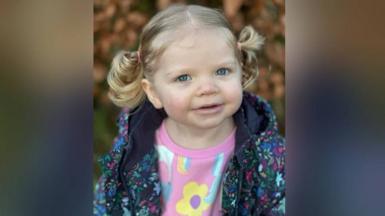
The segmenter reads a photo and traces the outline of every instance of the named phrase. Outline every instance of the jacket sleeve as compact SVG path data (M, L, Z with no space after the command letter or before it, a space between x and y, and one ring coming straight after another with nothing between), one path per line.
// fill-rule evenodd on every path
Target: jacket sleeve
M102 174L101 176L95 185L94 193L93 210L93 215L98 216L104 216L108 215L107 206L112 204L107 202L108 197L113 197L116 192L116 187L115 183L118 176L118 167L121 156L122 149L126 146L127 142L128 125L128 121L129 111L124 109L119 115L117 122L118 129L119 131L113 142L112 149L105 155L99 159L101 166L102 170Z
M105 193L103 189L104 187L105 177L102 175L99 179L95 186L94 196L93 207L93 215L98 216L107 216L105 203L106 203L105 197Z
M107 213L106 204L106 199L105 197L106 191L104 190L105 186L105 177L103 174L99 179L95 186L94 198L93 205L93 215L96 216L104 216L113 215ZM129 210L125 207L123 207L123 213L121 213L121 215L126 216L131 216L132 214L130 210Z
M259 175L261 176L261 183L257 191L263 214L261 215L272 216L281 216L285 215L285 186L286 188L285 179L285 158L286 154L285 147L285 140L278 134L260 142L260 155L262 155L262 159L261 163L258 168Z
M285 197L282 197L282 198L270 211L267 215L277 216L281 216L285 215Z

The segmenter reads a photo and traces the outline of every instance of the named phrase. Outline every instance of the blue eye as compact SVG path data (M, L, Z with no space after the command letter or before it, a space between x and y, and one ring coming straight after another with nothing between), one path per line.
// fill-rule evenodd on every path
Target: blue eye
M188 74L184 74L179 76L176 78L176 81L183 82L191 80L191 76L187 75Z
M229 70L228 68L221 68L216 71L216 75L223 76L228 75L230 71Z

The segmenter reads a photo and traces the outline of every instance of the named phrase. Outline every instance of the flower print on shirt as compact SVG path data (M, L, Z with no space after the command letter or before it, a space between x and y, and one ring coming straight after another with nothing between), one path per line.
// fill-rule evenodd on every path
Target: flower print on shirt
M204 184L199 185L199 184L193 181L191 181L186 184L183 189L183 197L177 203L176 207L176 211L180 214L190 216L201 216L203 212L209 208L210 204L206 203L204 198L207 196L208 190L208 185Z

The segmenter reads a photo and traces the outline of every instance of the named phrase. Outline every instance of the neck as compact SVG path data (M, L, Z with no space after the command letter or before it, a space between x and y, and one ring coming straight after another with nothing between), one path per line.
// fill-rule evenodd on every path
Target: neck
M227 119L227 120L218 126L213 128L199 128L187 125L181 124L172 120L172 119L167 118L165 124L168 133L172 140L178 145L188 149L203 149L215 146L225 140L230 134L234 129L235 125L232 118Z

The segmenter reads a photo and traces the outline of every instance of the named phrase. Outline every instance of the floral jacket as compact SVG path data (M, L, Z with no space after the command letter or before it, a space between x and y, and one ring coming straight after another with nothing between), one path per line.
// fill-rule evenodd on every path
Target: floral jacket
M234 115L234 120L237 127L235 149L234 155L231 159L223 176L222 201L222 215L257 215L270 216L285 215L285 141L278 133L275 116L267 102L257 96L244 92L241 108ZM101 159L103 174L96 185L94 205L94 215L122 215L126 216L137 215L143 216L148 215L161 215L161 194L160 177L158 173L158 156L154 147L154 133L166 116L163 110L156 110L147 100L141 107L130 112L124 110L118 119L119 134L115 140L111 151Z

